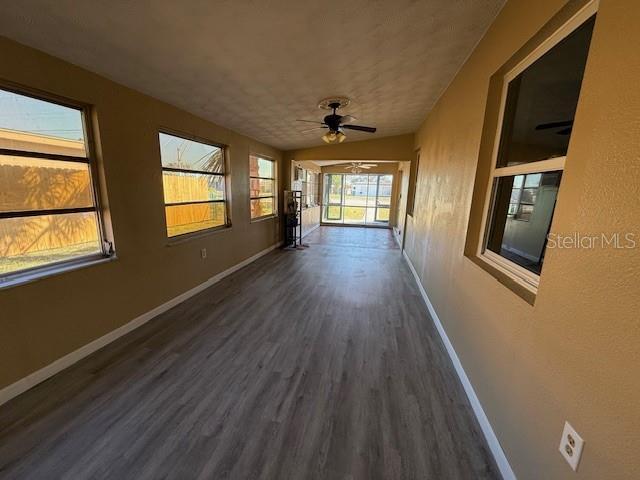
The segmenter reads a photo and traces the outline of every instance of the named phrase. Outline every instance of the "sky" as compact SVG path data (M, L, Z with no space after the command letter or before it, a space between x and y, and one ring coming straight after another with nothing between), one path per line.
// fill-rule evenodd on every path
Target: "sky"
M84 140L82 121L82 114L80 110L75 109L48 102L6 91L0 90L0 128L15 130L75 140Z
M178 166L195 170L200 170L207 159L215 152L221 150L217 147L181 138L160 132L159 136L161 152L162 162L164 166ZM179 156L180 162L177 161Z

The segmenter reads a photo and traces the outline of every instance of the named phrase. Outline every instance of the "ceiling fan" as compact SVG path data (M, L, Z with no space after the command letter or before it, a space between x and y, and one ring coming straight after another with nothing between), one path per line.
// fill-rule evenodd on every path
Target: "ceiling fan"
M351 165L349 165L345 166L345 169L350 171L355 174L361 173L363 169L367 170L378 165L377 164L358 162L351 162Z
M568 135L572 132L573 120L567 120L565 121L561 121L545 123L540 124L535 127L535 130L542 130L551 129L562 128L555 133L559 135ZM567 127L563 128L562 127Z
M303 122L319 124L320 126L302 131L301 133L305 133L318 130L329 129L322 137L323 141L330 144L335 143L341 143L347 138L343 130L352 130L372 133L376 133L376 127L371 127L351 124L355 117L348 115L340 115L336 113L337 109L344 107L350 103L349 99L341 97L330 98L320 101L318 107L328 110L332 110L331 114L324 116L323 121L303 120L296 120Z

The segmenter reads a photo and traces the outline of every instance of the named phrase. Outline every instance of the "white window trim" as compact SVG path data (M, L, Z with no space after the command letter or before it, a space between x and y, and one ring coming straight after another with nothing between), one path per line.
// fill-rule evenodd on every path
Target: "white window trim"
M90 256L79 257L75 259L58 262L31 269L23 270L11 275L0 278L0 290L30 283L47 278L88 267L117 260L115 253L110 256L103 254L97 254Z
M548 172L552 171L563 170L567 156L561 156L550 159L532 162L524 164L497 168L493 165L492 170L492 177L499 178L499 177L523 175Z
M506 176L564 170L566 160L565 156L518 165L505 167L496 167L503 126L508 87L510 82L531 65L559 43L598 11L599 0L593 0L588 3L515 66L504 75L501 96L499 114L491 161L491 168L487 186L477 252L477 257L494 267L536 295L539 286L540 276L487 249L489 222L493 214L494 184L495 179Z

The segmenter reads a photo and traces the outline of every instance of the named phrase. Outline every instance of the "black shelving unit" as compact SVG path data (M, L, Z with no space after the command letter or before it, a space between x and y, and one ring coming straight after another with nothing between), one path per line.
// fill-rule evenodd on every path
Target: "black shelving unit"
M302 246L302 191L298 190L288 190L284 192L285 236L285 248L297 248Z

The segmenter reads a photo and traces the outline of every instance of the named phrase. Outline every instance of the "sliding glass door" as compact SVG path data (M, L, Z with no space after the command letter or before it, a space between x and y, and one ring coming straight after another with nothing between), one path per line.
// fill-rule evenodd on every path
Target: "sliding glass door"
M388 225L389 219L390 205L393 176L386 174L324 174L323 205L323 222L330 223L364 225Z

